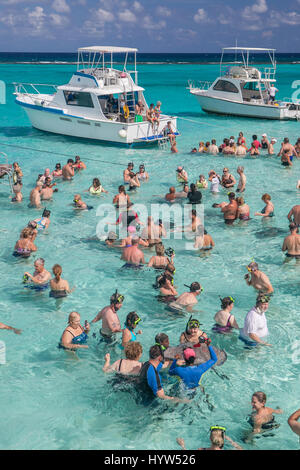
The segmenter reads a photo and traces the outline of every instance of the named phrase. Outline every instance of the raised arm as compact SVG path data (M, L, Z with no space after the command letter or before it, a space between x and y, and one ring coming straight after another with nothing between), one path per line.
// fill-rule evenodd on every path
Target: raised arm
M293 413L288 419L288 423L294 433L296 433L299 437L300 435L300 422L298 422L298 421L300 417L300 409L299 409Z

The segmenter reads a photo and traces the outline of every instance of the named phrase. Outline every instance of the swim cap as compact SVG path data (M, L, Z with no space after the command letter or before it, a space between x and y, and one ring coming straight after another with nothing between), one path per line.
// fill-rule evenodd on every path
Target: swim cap
M177 170L175 171L180 172L184 169L183 168L182 166L178 166Z
M192 357L196 357L195 351L191 348L188 348L184 350L183 355L186 360L188 360Z

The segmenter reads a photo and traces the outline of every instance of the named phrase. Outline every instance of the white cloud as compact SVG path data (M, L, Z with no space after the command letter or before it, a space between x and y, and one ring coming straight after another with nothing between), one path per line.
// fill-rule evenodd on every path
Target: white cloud
M166 27L166 22L163 20L157 21L153 21L150 16L146 15L143 19L142 27L146 29L151 31L154 30L158 30L162 29Z
M199 8L193 18L196 23L200 23L205 22L209 19L208 18L207 14L204 9L200 8L200 10Z
M166 17L172 16L171 15L171 10L166 7L162 6L158 6L160 7L157 7L156 12L159 16Z
M66 0L54 0L53 5L52 3L52 8L57 12L62 13L66 13L70 11L70 7L69 6L66 2Z
M246 6L242 12L242 17L247 21L259 22L261 18L259 15L266 12L268 10L268 6L267 5L266 0L257 0L254 4L250 6Z
M37 35L43 30L44 22L46 15L43 8L39 6L38 6L33 10L28 12L28 20L29 24L33 26L32 33L33 35Z
M66 17L62 15L56 14L50 14L49 16L51 24L55 26L61 27L59 26L64 26L69 23L69 19Z
M132 4L133 9L137 12L141 12L143 10L143 6L138 1L134 1L133 6Z
M300 14L294 11L285 13L286 12L280 12L273 10L272 10L269 15L268 24L272 27L278 27L282 25L283 24L287 24L292 26L299 25L300 23Z
M271 31L265 31L263 32L262 33L262 37L267 39L273 37L273 32Z
M257 0L257 3L253 4L252 7L251 6L253 12L258 13L264 13L268 10L268 6L267 5L266 0Z
M118 13L118 18L119 16L120 21L131 23L137 22L136 21L137 19L134 13L133 13L128 9L126 9Z
M99 22L103 23L110 22L114 21L114 15L110 12L106 10L100 8L95 12L96 16L96 20L97 18Z

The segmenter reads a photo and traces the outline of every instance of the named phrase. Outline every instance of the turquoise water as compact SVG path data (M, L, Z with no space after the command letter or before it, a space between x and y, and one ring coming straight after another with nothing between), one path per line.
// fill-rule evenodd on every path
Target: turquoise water
M299 135L299 123L241 119L205 115L185 88L188 79L213 80L218 73L218 65L173 65L140 65L139 83L146 88L147 102L162 100L162 111L195 121L178 120L182 136L178 141L178 155L154 148L144 149L122 149L97 143L48 134L32 129L24 111L14 104L13 87L8 84L7 105L1 105L0 150L6 152L11 162L18 161L23 169L23 203L17 206L10 203L7 187L0 183L1 224L0 229L0 321L24 330L21 336L1 330L0 339L6 342L7 364L1 366L0 402L3 426L0 432L1 449L177 449L176 437L184 437L190 449L208 445L208 426L218 423L226 426L230 437L248 449L298 449L298 438L288 429L287 418L299 405L299 267L283 265L281 245L287 230L287 212L300 198L295 188L299 176L299 161L290 169L283 169L277 157L244 158L243 163L247 177L246 201L250 206L252 215L263 207L261 195L266 192L272 195L276 217L266 222L257 217L244 226L225 227L220 212L210 208L213 202L226 200L226 192L215 198L204 190L205 226L215 240L216 248L211 255L203 258L193 251L186 251L184 241L174 240L165 242L176 249L175 285L182 294L185 284L199 279L204 288L197 307L197 316L213 340L213 344L226 350L229 360L218 370L230 378L223 380L210 370L202 381L215 409L210 410L199 391L192 403L176 405L163 403L147 408L136 404L134 396L111 388L108 376L102 372L104 354L109 351L113 361L120 357L120 349L99 344L96 338L89 339L90 350L79 352L75 361L56 347L70 312L77 309L83 321L90 320L105 306L116 287L126 298L119 315L122 325L128 312L136 310L141 317L143 360L147 360L149 347L153 344L155 334L162 331L168 334L172 345L177 344L189 316L170 314L156 299L157 292L152 287L156 274L149 270L134 273L119 271L122 264L118 252L108 250L99 243L87 243L80 240L94 235L99 219L96 215L97 200L83 192L90 184L93 177L98 177L109 192L100 201L110 202L122 180L122 171L129 160L137 164L144 162L150 177L149 183L142 186L132 200L149 206L158 200L152 195L164 194L175 181L175 168L180 164L184 165L193 181L213 168L220 173L225 165L235 174L240 161L233 157L190 155L189 151L201 140L222 139L243 130L248 144L253 133L265 133L280 139L287 135L293 143ZM275 290L267 315L271 347L250 351L245 349L235 333L230 337L221 337L211 333L214 313L219 309L219 296L231 295L236 298L234 313L240 326L255 301L255 292L244 283L245 267L253 257L270 278ZM28 260L17 260L10 255L21 229L41 212L27 207L28 197L37 175L58 162L64 163L68 156L80 155L88 167L70 183L58 183L59 191L47 206L52 212L50 229L37 237L38 253ZM38 256L45 258L48 271L56 262L63 266L63 276L76 290L59 304L46 293L37 294L23 289L21 281L24 271L33 271L33 260ZM255 439L252 445L241 442L244 431L249 429L246 419L251 410L250 403L252 392L262 390L267 394L269 407L282 407L284 414L275 418L281 426L271 436ZM9 84L15 81L61 84L67 82L74 67L69 65L19 65L0 65L0 78ZM278 72L279 97L291 96L291 83L299 77L300 65L280 65ZM95 210L74 215L70 202L78 191ZM171 393L173 381L165 373L163 377L165 390ZM47 150L55 154L41 153L29 149ZM152 254L146 251L146 260ZM97 333L98 325L91 328Z

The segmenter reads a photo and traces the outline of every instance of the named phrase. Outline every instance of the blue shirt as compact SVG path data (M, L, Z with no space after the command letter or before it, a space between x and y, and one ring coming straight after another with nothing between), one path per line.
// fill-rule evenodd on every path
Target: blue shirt
M144 371L141 370L142 375L145 370L145 374L147 383L150 388L155 396L156 396L157 392L162 389L161 380L159 373L159 372L163 365L162 361L155 370L154 366L148 362L149 363L145 363L145 366Z
M175 358L169 370L169 374L179 376L183 381L186 387L190 389L198 387L202 375L217 362L217 357L215 352L211 346L208 347L211 355L211 359L204 363L196 366L177 366Z

